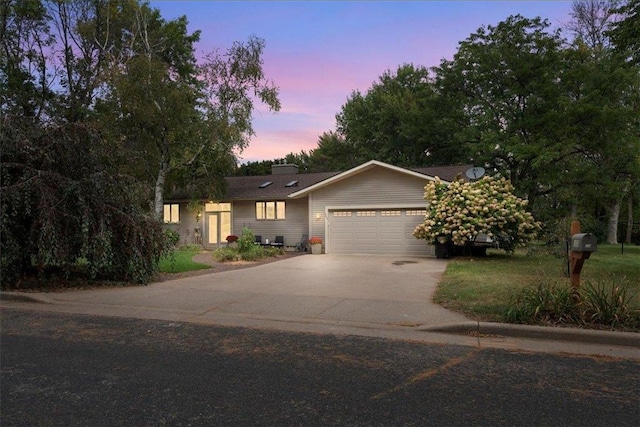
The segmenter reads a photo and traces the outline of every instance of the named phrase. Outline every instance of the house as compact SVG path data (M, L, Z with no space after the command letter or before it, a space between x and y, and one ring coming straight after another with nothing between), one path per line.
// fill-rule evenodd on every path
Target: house
M415 226L422 222L426 213L426 203L423 197L425 184L437 176L444 181L451 181L459 174L464 174L470 165L408 169L373 160L343 172L298 174L298 166L290 164L273 165L272 175L233 177L227 178L228 190L224 200L204 202L194 211L188 211L189 201L177 198L165 200L165 226L179 232L182 244L201 244L210 249L226 243L226 236L233 234L240 235L244 227L249 227L264 240L284 236L285 249L293 249L303 235L323 237L325 253L433 255L435 250L423 241L415 239L412 235Z

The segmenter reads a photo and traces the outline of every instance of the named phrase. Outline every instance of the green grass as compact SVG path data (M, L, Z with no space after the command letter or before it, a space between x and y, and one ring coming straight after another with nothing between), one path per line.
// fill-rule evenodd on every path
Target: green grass
M515 298L523 289L545 282L555 281L559 283L570 281L566 276L566 261L543 251L536 251L535 255L527 255L527 250L523 249L510 256L500 251L489 251L487 258L459 258L452 260L449 264L434 298L436 302L449 309L463 313L473 319L488 321L504 321L504 314ZM620 245L599 245L597 250L585 263L581 273L582 282L593 281L602 281L612 285L626 283L628 294L633 294L630 304L634 309L640 309L640 246L625 245L623 255Z
M193 256L201 252L198 250L175 250L173 254L161 260L159 264L159 271L163 273L177 273L212 268L209 265L197 263L192 261Z

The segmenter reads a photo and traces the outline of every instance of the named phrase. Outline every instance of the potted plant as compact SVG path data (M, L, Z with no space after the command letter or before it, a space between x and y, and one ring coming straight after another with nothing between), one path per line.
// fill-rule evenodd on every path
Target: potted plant
M309 239L309 243L311 247L311 253L314 254L321 254L322 252L322 246L323 242L322 238L313 236Z

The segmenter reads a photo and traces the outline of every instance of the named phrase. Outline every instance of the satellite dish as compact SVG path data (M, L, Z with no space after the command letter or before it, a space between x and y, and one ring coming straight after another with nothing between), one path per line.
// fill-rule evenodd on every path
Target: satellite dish
M480 178L484 175L485 171L485 169L481 167L473 167L469 169L468 169L465 174L471 180L476 180Z

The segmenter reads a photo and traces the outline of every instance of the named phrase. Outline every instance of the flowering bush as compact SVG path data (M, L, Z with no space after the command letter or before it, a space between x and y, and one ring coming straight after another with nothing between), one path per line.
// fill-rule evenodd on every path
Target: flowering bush
M232 243L237 241L238 240L238 236L234 235L230 235L226 237L226 241L229 243Z
M496 242L500 248L510 252L532 240L540 229L540 225L526 209L528 201L519 198L512 194L513 187L509 181L503 178L499 179L486 176L475 182L454 181L449 186L436 178L425 186L424 198L428 203L427 215L424 222L416 227L413 234L417 239L426 239L430 244L451 242L455 245L463 246L475 239L478 234L485 234Z
M309 244L313 245L316 244L322 244L323 242L322 238L313 236L309 240Z

